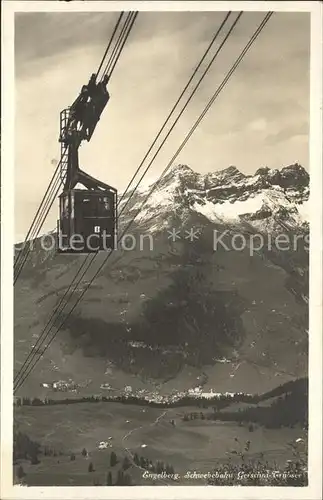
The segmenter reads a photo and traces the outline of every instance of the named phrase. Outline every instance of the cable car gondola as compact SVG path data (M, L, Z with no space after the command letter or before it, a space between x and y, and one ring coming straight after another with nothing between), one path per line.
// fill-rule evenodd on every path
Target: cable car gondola
M117 190L87 174L79 168L78 150L83 140L90 140L101 115L110 97L106 87L108 80L107 76L100 82L96 84L96 75L92 74L87 86L83 86L80 94L71 107L61 111L60 118L61 168L61 173L64 183L63 191L59 198L58 244L57 249L58 253L91 253L103 250L116 249L116 220ZM78 188L79 183L84 189Z

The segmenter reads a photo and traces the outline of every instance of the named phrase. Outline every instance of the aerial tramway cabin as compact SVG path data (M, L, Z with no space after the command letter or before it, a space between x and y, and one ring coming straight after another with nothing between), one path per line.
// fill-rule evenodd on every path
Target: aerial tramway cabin
M60 205L59 236L60 238L59 245L59 251L71 253L89 253L111 249L115 249L115 239L116 225L115 221L116 203L116 192L110 191L79 189L72 189L63 192L59 197Z
M79 168L78 150L83 140L90 140L102 113L109 99L109 94L106 88L108 80L106 76L101 82L96 83L96 75L92 74L87 86L83 86L81 93L71 107L62 111L60 117L61 169L61 174L64 185L63 191L59 197L58 246L58 253L93 253L116 248L116 223L117 193L116 189L90 176Z

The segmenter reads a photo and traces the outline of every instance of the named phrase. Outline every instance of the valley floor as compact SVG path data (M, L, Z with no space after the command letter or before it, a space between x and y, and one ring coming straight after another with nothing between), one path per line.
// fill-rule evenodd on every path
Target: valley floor
M17 430L40 444L43 451L47 446L51 451L51 455L40 454L39 463L32 465L29 460L16 460L15 466L16 482L34 486L65 486L106 485L109 472L113 485L117 481L121 470L129 476L133 485L199 485L208 483L206 478L187 478L187 472L206 474L222 469L229 459L234 465L233 469L236 474L243 462L239 454L243 451L245 461L254 460L266 463L273 470L284 470L287 460L294 460L295 442L301 438L306 442L306 431L296 428L267 429L260 426L254 426L251 433L249 425L239 425L235 422L223 422L201 419L183 420L183 415L192 412L192 408L185 407L166 409L126 405L115 403L81 403L72 405L42 406L38 407L24 406L15 409L15 420ZM160 463L167 464L168 470L175 474L176 479L168 477L153 477L152 468L160 472ZM306 459L304 446L300 440L297 454ZM117 455L117 464L110 465L111 451ZM22 477L17 478L17 472L19 468L24 471ZM99 450L99 443L105 443L106 448Z

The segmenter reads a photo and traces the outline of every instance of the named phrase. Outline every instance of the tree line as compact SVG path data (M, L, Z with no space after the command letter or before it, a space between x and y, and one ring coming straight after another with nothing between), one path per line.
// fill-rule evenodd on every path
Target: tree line
M25 434L19 431L14 433L13 444L13 458L14 464L18 459L29 460L32 465L40 463L38 457L41 452L41 445L37 442L32 440Z
M136 452L133 457L133 460L136 465L142 468L150 471L154 473L160 474L164 472L167 474L174 474L174 468L171 464L165 463L162 461L158 461L154 462L151 460L143 456L139 456Z
M264 407L259 406L242 409L235 411L214 411L213 413L193 412L185 413L182 418L183 422L198 419L205 420L234 421L240 424L245 423L256 423L268 428L293 427L297 425L308 428L308 399L306 394L302 394L298 390L278 397L272 402L270 406Z
M17 397L13 403L17 406L35 406L86 403L116 402L125 404L165 408L170 408L184 406L192 406L204 408L209 408L210 406L219 410L233 403L244 403L257 404L270 398L288 393L307 394L308 390L308 378L300 378L279 385L272 390L262 394L249 394L241 393L216 395L212 398L202 397L197 397L193 395L185 395L176 401L164 401L160 402L148 400L134 395L119 395L111 396L97 395L85 396L77 398L71 398L53 399L49 398L41 399L37 397L33 398L25 397Z
M243 394L228 395L225 394L211 398L188 396L184 396L176 401L164 401L160 402L148 400L135 396L122 395L114 396L86 396L79 398L73 398L53 399L49 398L41 399L37 397L33 398L24 397L15 399L15 405L19 407L22 406L39 406L86 403L92 403L113 402L132 405L145 406L163 408L174 408L184 406L192 406L206 408L213 406L217 407L219 409L229 405L232 403L243 402L248 402L252 403L258 396Z

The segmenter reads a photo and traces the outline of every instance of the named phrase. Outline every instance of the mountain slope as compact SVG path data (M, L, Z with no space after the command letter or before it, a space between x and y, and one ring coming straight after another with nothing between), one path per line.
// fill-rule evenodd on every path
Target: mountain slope
M204 175L196 173L186 165L175 166L165 177L137 215L150 190L149 186L143 187L130 198L121 222L123 228L135 216L135 222L130 235L122 241L122 247L114 254L59 333L22 390L36 395L47 391L38 383L69 378L79 384L78 392L101 393L103 383L117 390L126 386L164 390L184 389L197 384L220 391L262 392L288 380L307 375L308 232L307 208L309 192L308 174L300 165L292 165L279 170L259 169L254 176L245 176L234 167ZM15 291L15 336L17 369L42 330L85 257L61 256L41 249L38 239ZM96 259L93 268L77 288L75 296L79 296L85 285L106 256L101 253ZM283 235L285 239L284 250L275 240ZM129 250L133 241L136 247Z

